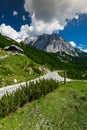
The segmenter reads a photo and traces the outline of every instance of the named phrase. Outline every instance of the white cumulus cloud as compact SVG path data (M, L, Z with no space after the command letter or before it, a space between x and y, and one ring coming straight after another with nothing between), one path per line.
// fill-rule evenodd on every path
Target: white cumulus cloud
M47 33L50 33L56 29L57 30L62 30L67 23L66 20L69 19L67 20L72 20L73 18L77 19L79 18L78 14L83 13L87 13L87 0L82 0L84 1L78 0L25 0L25 4L24 5L25 11L29 12L29 15L31 15L32 21L33 23L31 25L35 30L35 32L39 32L46 33L47 30ZM38 27L38 31L37 29Z
M58 28L59 29L60 27L61 30L64 29L63 26L61 26L57 20L53 20L48 23L44 22L41 20L36 20L35 15L32 15L32 22L30 26L26 28L28 29L28 34L31 35L37 35L38 34L39 35L45 33L50 34L55 30Z
M73 41L68 42L74 47L77 47L76 43Z
M25 14L24 16L23 14L22 18L25 22L26 19Z
M15 40L18 40L20 36L19 33L14 30L11 26L7 25L5 25L4 23L0 25L0 33L5 36L7 36Z
M82 49L82 51L87 53L87 49Z
M84 1L78 0L25 0L24 7L25 11L27 11L31 17L31 21L32 20L30 27L28 24L24 25L22 25L19 32L18 32L15 30L10 26L3 24L0 25L0 33L2 33L4 35L14 39L15 40L20 41L24 39L26 37L34 35L39 35L45 33L50 34L55 30L63 30L65 26L66 25L68 20L72 20L73 18L78 19L79 19L79 14L84 13L86 13L87 15L87 0L82 0ZM18 14L18 12L17 11L13 11L13 16L17 16ZM75 47L76 45L73 41L69 42ZM23 15L22 19L25 20L25 15Z
M13 16L17 16L18 14L18 12L17 11L13 11Z
M4 14L0 17L4 18L5 17Z
M56 21L55 24L49 24L51 25L48 24L47 26L50 26L47 28L45 28L46 24L45 26L44 23L41 21L40 21L36 23L32 23L30 27L28 24L24 25L22 25L19 32L18 32L15 30L9 25L4 24L4 23L0 25L0 33L5 36L9 37L17 41L17 42L21 42L22 41L27 37L38 34L41 34L43 31L43 29L47 31L45 32L51 32L49 31L51 26L51 28L54 28L54 25L56 30L56 23L58 27L59 26L60 26ZM78 46L76 44L74 41L70 41L72 42L68 42L74 47L77 47L78 48L84 52L87 52L87 49L83 49L82 45ZM36 27L38 28L33 28ZM35 24L37 25L34 25Z
M87 53L87 49L83 49L83 46L78 46L78 50L79 49L82 51Z

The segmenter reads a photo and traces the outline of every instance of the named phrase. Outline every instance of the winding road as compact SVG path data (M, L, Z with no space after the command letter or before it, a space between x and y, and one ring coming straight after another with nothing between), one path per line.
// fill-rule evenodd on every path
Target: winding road
M52 79L53 79L60 82L65 80L64 79L64 78L58 75L58 71L52 71L54 72L49 72L46 74L40 77L33 80L27 81L27 85L28 84L31 82L35 82L40 80L41 79L49 79L47 80ZM1 98L4 94L13 92L14 91L19 88L21 88L21 86L25 86L26 84L26 82L22 82L22 83L17 84L4 87L0 88L0 96ZM66 79L66 81L70 81L70 79Z

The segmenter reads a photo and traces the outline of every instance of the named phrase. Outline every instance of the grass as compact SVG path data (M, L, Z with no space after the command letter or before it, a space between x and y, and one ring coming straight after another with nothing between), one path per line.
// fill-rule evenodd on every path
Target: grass
M0 48L4 48L4 47L12 45L16 45L20 47L24 50L24 54L31 59L36 63L40 65L41 65L45 66L51 70L67 70L67 77L73 79L82 79L80 80L84 79L87 80L87 54L85 53L80 53L78 57L74 57L67 54L63 52L62 51L62 55L60 55L60 52L54 53L50 53L43 51L37 49L29 45L25 45L24 43L18 43L15 41L9 38L2 35L0 35ZM62 58L62 62L61 60Z
M48 95L37 100L25 105L23 108L19 108L15 113L12 113L8 116L0 120L0 129L3 130L87 130L87 109L86 111L87 105L87 83L82 81L74 81L72 82L68 82L66 85L60 84L60 87L49 94Z
M65 72L61 71L57 73L62 77L64 77L64 73Z
M37 64L31 60L31 59L24 55L15 54L15 55L11 53L3 51L0 51L0 56L5 58L0 58L0 87L13 84L29 80L37 77L43 74L43 70L40 70L40 65ZM4 57L5 56L7 57Z
M7 52L0 50L0 56L4 56L7 55Z

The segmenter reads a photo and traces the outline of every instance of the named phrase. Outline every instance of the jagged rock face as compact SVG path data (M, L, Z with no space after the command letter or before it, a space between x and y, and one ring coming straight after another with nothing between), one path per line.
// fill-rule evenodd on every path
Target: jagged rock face
M26 38L24 41L24 43L30 44L32 46L36 47L36 48L44 51L56 53L57 52L64 52L68 54L73 56L77 56L78 55L73 47L68 43L61 37L56 34L50 34L52 35L44 34L36 37L34 37Z

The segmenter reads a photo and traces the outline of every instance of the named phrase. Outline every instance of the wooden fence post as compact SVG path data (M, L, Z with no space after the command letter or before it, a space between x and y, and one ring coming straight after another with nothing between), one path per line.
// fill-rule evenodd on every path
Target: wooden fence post
M64 84L66 84L66 79L67 75L66 71L64 71Z

